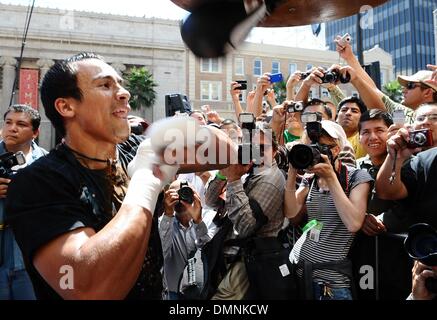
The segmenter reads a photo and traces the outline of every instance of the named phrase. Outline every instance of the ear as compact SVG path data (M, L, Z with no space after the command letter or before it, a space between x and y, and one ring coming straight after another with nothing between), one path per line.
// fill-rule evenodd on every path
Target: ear
M55 100L55 108L60 115L64 118L70 118L74 117L75 113L75 109L73 104L72 103L72 99L68 98L59 98Z
M333 151L331 151L333 155L334 158L336 158L340 152L341 150L339 146L337 145L331 149Z
M35 139L37 138L40 132L39 128L33 132L33 134L32 138Z
M429 97L430 101L433 101L433 96L434 92L432 88L428 88L423 91L424 98L426 101Z

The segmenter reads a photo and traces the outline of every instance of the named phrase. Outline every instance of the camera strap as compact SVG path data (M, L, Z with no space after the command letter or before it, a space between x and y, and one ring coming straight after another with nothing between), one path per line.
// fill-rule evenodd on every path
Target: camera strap
M349 180L347 167L341 163L340 164L340 171L338 175L337 174L340 183L343 189L343 190L348 197L349 193Z

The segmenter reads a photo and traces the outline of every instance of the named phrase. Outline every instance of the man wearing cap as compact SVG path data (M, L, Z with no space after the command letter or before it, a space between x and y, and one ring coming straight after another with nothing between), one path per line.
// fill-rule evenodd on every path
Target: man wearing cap
M367 197L372 179L366 171L343 165L337 158L346 140L345 134L340 126L332 121L321 120L322 130L318 143L329 149L331 154L331 158L324 154L320 155L323 160L305 170L313 176L304 178L296 191L296 183L297 170L290 165L285 189L284 202L284 215L288 218L296 218L304 205L306 205L309 223L304 227L304 232L294 246L290 255L291 262L298 264L298 276L306 280L312 278L311 284L305 281L305 298L319 300L351 300L351 270L350 265L346 258L356 233L361 227L363 223L367 206ZM303 141L308 141L304 134ZM306 267L311 264L311 268Z
M349 66L341 68L339 72L343 73L348 72L351 77L351 83L355 86L359 93L361 98L369 108L376 108L385 110L391 114L398 108L404 110L406 117L406 122L411 124L414 120L414 112L422 103L428 103L437 102L437 85L431 81L433 73L432 71L422 70L411 76L399 76L398 81L404 87L403 91L404 97L402 103L397 103L391 99L377 88L373 80L362 67L353 53L351 45L347 43L341 46L337 42L337 50L342 58L345 59Z

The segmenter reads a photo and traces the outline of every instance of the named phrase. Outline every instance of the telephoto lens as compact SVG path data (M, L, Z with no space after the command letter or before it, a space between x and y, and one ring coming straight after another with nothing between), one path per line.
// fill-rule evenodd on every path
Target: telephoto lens
M294 146L288 154L288 161L294 168L303 170L316 164L321 161L321 154L318 148L311 146L300 144Z

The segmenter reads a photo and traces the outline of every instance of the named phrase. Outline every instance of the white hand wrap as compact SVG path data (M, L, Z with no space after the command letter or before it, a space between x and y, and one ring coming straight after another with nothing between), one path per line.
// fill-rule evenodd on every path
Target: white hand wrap
M155 209L157 198L161 190L165 183L171 180L176 173L179 167L177 166L160 165L160 169L164 176L164 181L161 180L153 175L153 166L159 163L159 159L151 147L150 138L141 143L138 149L136 156L128 166L128 173L131 177L131 179L127 193L122 203L138 205L150 211L153 216L153 214Z

